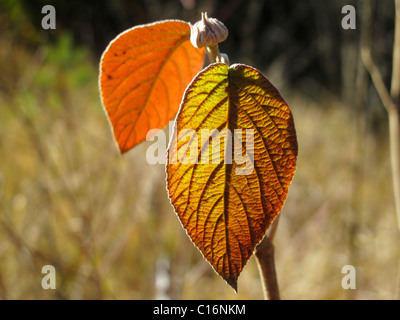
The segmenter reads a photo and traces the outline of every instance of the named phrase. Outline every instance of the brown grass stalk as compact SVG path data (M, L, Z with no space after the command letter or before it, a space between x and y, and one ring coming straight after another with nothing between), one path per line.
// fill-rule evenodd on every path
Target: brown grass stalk
M392 76L390 93L384 82L380 71L373 59L370 48L368 45L363 46L361 50L361 57L363 62L371 77L373 83L386 110L387 110L389 122L389 130L390 150L392 173L392 177L394 197L397 221L399 232L400 230L400 125L399 121L400 105L400 0L395 0L395 32L393 48L393 53Z

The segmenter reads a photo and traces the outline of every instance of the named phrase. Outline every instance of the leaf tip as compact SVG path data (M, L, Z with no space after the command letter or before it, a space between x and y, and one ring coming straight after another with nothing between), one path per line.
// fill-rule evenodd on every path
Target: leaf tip
M235 293L238 293L237 286L237 279L235 278L230 277L225 279L228 284L234 289Z
M129 149L127 148L123 148L125 147L118 146L118 148L120 155L123 155L129 151Z

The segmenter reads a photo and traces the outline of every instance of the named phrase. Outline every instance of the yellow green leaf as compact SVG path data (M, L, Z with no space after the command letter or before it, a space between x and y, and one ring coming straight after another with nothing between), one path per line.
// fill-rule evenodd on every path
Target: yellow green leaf
M219 275L236 290L238 277L244 266L252 255L255 247L262 239L271 223L281 210L296 168L297 146L296 132L291 111L275 87L257 70L251 67L239 64L231 66L221 63L215 63L206 68L196 76L186 90L179 109L172 139L168 150L167 183L170 200L182 224L190 238Z

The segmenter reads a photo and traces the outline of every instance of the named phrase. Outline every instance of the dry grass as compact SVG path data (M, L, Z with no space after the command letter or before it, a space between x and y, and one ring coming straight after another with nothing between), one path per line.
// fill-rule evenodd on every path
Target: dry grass
M12 41L3 40L0 46L0 63L5 73L0 82L0 147L0 297L7 299L150 299L168 296L175 299L262 299L262 292L255 260L251 259L239 279L238 295L215 274L193 246L180 225L167 198L163 165L148 165L144 155L150 143L144 143L124 156L118 154L99 100L97 89L97 68L85 52L71 48L66 37L54 48L41 48L33 54ZM396 226L392 194L387 139L384 133L379 139L367 130L362 131L352 110L322 91L318 102L305 98L299 94L283 92L294 113L299 143L298 168L285 205L276 237L276 261L282 299L396 299L399 256L399 236ZM57 290L41 289L41 267L47 264L55 265L57 273ZM357 290L344 290L341 286L341 268L347 264L355 265L357 272ZM169 289L162 289L164 283Z

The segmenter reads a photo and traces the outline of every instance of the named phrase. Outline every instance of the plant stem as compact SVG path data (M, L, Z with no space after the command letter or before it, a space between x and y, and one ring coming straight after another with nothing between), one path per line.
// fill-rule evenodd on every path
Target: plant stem
M214 44L214 45L206 47L206 52L208 56L210 62L212 63L217 62L217 58L220 54L218 46L218 44Z
M362 48L361 55L362 60L371 77L373 83L388 114L389 126L390 153L392 173L393 190L398 229L400 233L400 0L395 0L395 26L392 63L392 73L390 93L385 85L381 74L378 68L372 58L370 50L370 46L366 45ZM396 297L398 297L400 290L400 273L398 273L396 292Z
M269 234L267 234L261 242L257 245L255 254L257 259L257 262L262 280L263 290L265 299L274 300L280 300L279 290L276 271L275 265L274 252L274 247L273 240L276 230L278 223L279 215L272 225Z
M400 231L400 115L399 117L400 111L400 0L395 0L395 30L393 50L393 63L392 68L391 91L391 98L394 104L394 110L389 115L391 159L395 200L396 209L398 226Z
M391 98L395 105L395 110L392 115L389 115L390 135L391 140L390 144L391 148L391 159L393 179L393 183L398 226L400 232L400 118L400 44L400 0L395 0L395 28L393 50L391 88ZM400 287L400 273L398 271L395 297L399 299ZM400 262L399 264L399 271L400 269Z
M369 45L365 45L361 51L361 57L363 62L371 77L373 83L383 104L386 109L388 114L389 126L390 154L391 159L392 175L394 198L397 221L398 229L400 232L400 115L399 117L400 109L400 0L395 0L396 11L395 22L395 34L393 48L393 54L392 77L390 94L384 82L380 72L372 57Z
M220 62L224 63L228 65L229 65L229 58L226 54L222 53L220 53L218 46L218 44L216 44L206 47L206 51L208 59L209 59L209 63Z
M400 97L400 0L395 0L395 32L394 37L393 54L393 58L391 86L391 95L394 102L399 109Z

